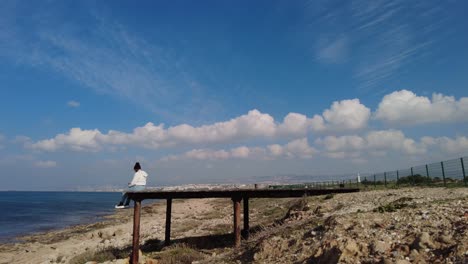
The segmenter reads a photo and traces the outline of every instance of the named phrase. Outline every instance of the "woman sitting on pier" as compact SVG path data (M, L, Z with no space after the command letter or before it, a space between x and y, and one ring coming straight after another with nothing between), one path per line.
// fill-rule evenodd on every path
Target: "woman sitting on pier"
M137 161L134 166L134 169L135 173L132 180L128 185L128 190L126 191L141 191L145 189L146 181L148 174L144 171L142 170L140 165ZM121 200L118 205L115 206L116 210L117 209L127 208L129 206L130 200L125 192Z

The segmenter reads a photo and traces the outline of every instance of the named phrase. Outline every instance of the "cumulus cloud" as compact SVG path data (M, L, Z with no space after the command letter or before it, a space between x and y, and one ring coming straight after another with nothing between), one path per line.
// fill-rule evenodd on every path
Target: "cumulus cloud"
M97 129L89 130L78 128L72 128L66 133L59 134L52 138L41 140L35 142L28 140L24 145L35 150L54 151L65 149L76 151L98 151L104 149L129 146L153 149L168 148L179 146L189 146L217 144L229 144L258 139L268 140L287 139L305 137L314 134L322 135L328 133L360 132L367 128L372 111L357 99L334 101L329 109L325 109L322 114L316 114L312 117L297 113L289 113L283 118L282 122L278 122L270 115L254 109L243 115L225 121L199 126L194 126L187 124L165 127L163 123L157 125L150 122L128 133L114 130L103 133ZM468 120L468 98L462 98L458 101L451 97L438 94L433 95L432 101L425 97L420 97L409 91L403 90L386 95L382 100L375 114L375 118L390 122L412 123L443 122L459 120ZM357 151L365 148L370 149L388 148L401 150L409 154L417 154L424 153L426 148L421 143L406 137L403 132L396 130L369 131L365 136L351 135L320 138L317 142L323 145L330 155L336 157L347 155L339 153L350 149ZM273 155L282 155L285 146L272 145L266 149ZM247 155L246 149L238 149L236 155L240 157Z
M297 139L292 141L288 143L284 146L282 147L281 152L288 157L291 158L299 157L300 158L310 158L317 152L314 148L309 145L307 138L303 138L301 139Z
M59 134L55 137L51 139L42 140L35 143L30 144L29 147L33 149L41 150L46 151L55 151L62 148L66 148L77 151L98 151L101 147L100 142L104 136L99 130L82 130L79 128L73 128L66 134Z
M383 97L375 113L375 118L389 123L404 124L417 124L443 122L447 122L468 121L468 97L463 97L457 100L452 96L448 96L437 93L432 94L432 99L424 96L418 96L413 92L406 90L402 90L400 91L396 91Z
M76 101L72 100L70 101L68 101L67 104L69 107L76 108L80 106L80 103Z
M238 159L261 159L266 160L275 159L280 157L287 158L300 158L304 159L311 158L318 152L314 148L309 145L307 138L300 138L283 145L276 144L265 147L252 147L242 146L230 149L231 150L197 149L191 150L179 155L173 155L167 156L161 159L162 161L185 160L215 160Z
M432 137L424 137L420 140L424 143L423 144L429 147L437 148L446 153L454 155L465 155L468 151L468 138L465 136L459 136L453 139L448 137L440 137L436 138Z
M417 142L411 138L407 138L402 131L396 130L381 130L377 131L370 131L364 136L350 135L335 137L337 136L329 136L317 139L316 144L321 145L324 149L327 156L332 158L359 157L364 151L370 155L384 155L388 151L395 151L410 155L426 154L427 150L427 145L423 141Z
M365 106L366 105L361 104L359 99L354 99L348 100L337 101L332 104L331 108L324 111L323 113L323 117L328 124L331 129L340 130L354 130L361 129L367 126L367 123L370 117L371 113L370 109Z
M92 130L83 130L79 128L72 128L67 134L59 134L53 138L39 141L35 143L31 144L31 148L46 151L55 151L59 149L69 149L77 151L96 151L101 149L103 145L131 145L156 149L162 147L169 147L181 144L196 144L219 143L240 140L240 139L260 137L271 137L275 135L277 126L270 115L261 113L257 110L253 110L244 115L227 121L196 127L186 124L170 127L166 129L163 124L155 125L150 122L143 126L135 128L132 133L128 133L112 130L105 134L96 129Z
M316 115L311 118L299 113L290 113L284 118L282 123L277 123L272 116L254 109L245 114L227 121L196 127L187 124L183 124L167 128L162 124L156 125L150 122L143 126L135 128L132 133L111 130L107 133L103 133L97 129L91 130L84 130L80 128L73 128L67 133L58 134L53 138L38 141L27 145L31 148L44 151L55 151L61 149L68 149L76 151L97 151L108 145L129 145L155 149L163 147L171 147L184 144L207 144L228 143L259 138L265 138L270 139L285 136L285 137L304 136L311 132L322 132L328 130L353 130L365 127L369 116L370 110L360 103L358 99L353 99L333 103L330 109L325 110L322 116Z
M35 166L39 168L52 168L57 166L57 162L56 161L52 161L49 160L45 161L38 161L34 163Z

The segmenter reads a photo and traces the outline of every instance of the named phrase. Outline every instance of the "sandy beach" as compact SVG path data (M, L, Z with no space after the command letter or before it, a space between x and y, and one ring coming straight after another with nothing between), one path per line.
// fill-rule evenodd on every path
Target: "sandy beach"
M232 223L232 207L230 199L208 199L174 200L172 223L172 246L163 247L165 212L165 202L143 206L141 226L142 263L354 263L468 263L468 188L406 188L397 189L291 199L255 199L251 201L251 220L252 234L248 241L244 241L240 250L233 250L231 233ZM24 237L22 243L0 245L0 263L128 263L132 234L132 209L120 210L98 223L77 226L51 232Z

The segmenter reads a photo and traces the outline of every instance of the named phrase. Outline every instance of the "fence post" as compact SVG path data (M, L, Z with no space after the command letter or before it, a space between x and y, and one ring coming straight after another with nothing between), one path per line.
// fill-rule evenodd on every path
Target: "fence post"
M396 173L397 171L397 186L399 186L399 172L397 169Z
M384 183L385 187L387 187L387 183L386 172L384 172Z
M412 186L416 185L415 184L413 171L413 167L411 167L411 178Z
M442 160L441 165L443 180L443 184L445 188L446 186L446 182L445 173L443 161Z
M427 182L429 186L431 181L429 174L428 165L427 164L425 165L426 171L426 175L428 179L428 182Z
M374 188L376 188L376 175L374 173Z
M460 158L462 169L463 175L464 185L467 186L468 182L467 184L467 180L465 170L463 157L461 158Z

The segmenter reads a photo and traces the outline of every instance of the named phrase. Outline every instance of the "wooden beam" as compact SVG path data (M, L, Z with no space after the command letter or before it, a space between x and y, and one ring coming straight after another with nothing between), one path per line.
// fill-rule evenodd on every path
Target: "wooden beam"
M131 263L134 264L138 264L139 258L139 242L140 224L141 204L141 200L135 200L134 209L134 215L133 236L133 241L132 248Z
M167 247L170 243L171 222L171 216L172 204L172 200L170 197L169 199L167 199L166 213L166 217L165 236L165 244Z
M151 191L131 192L127 192L127 195L133 200L156 199L181 199L204 198L230 198L234 197L263 198L285 198L309 196L322 195L333 193L338 193L359 192L358 188L351 189L349 188L340 188L338 189L258 189L222 190L198 190L176 191Z
M244 197L243 200L243 208L244 226L243 230L242 235L244 239L248 239L249 237L249 199L248 197Z
M233 216L234 224L233 230L234 240L234 246L236 247L240 247L241 241L241 237L240 218L240 202L242 198L238 197L232 197L234 210Z

